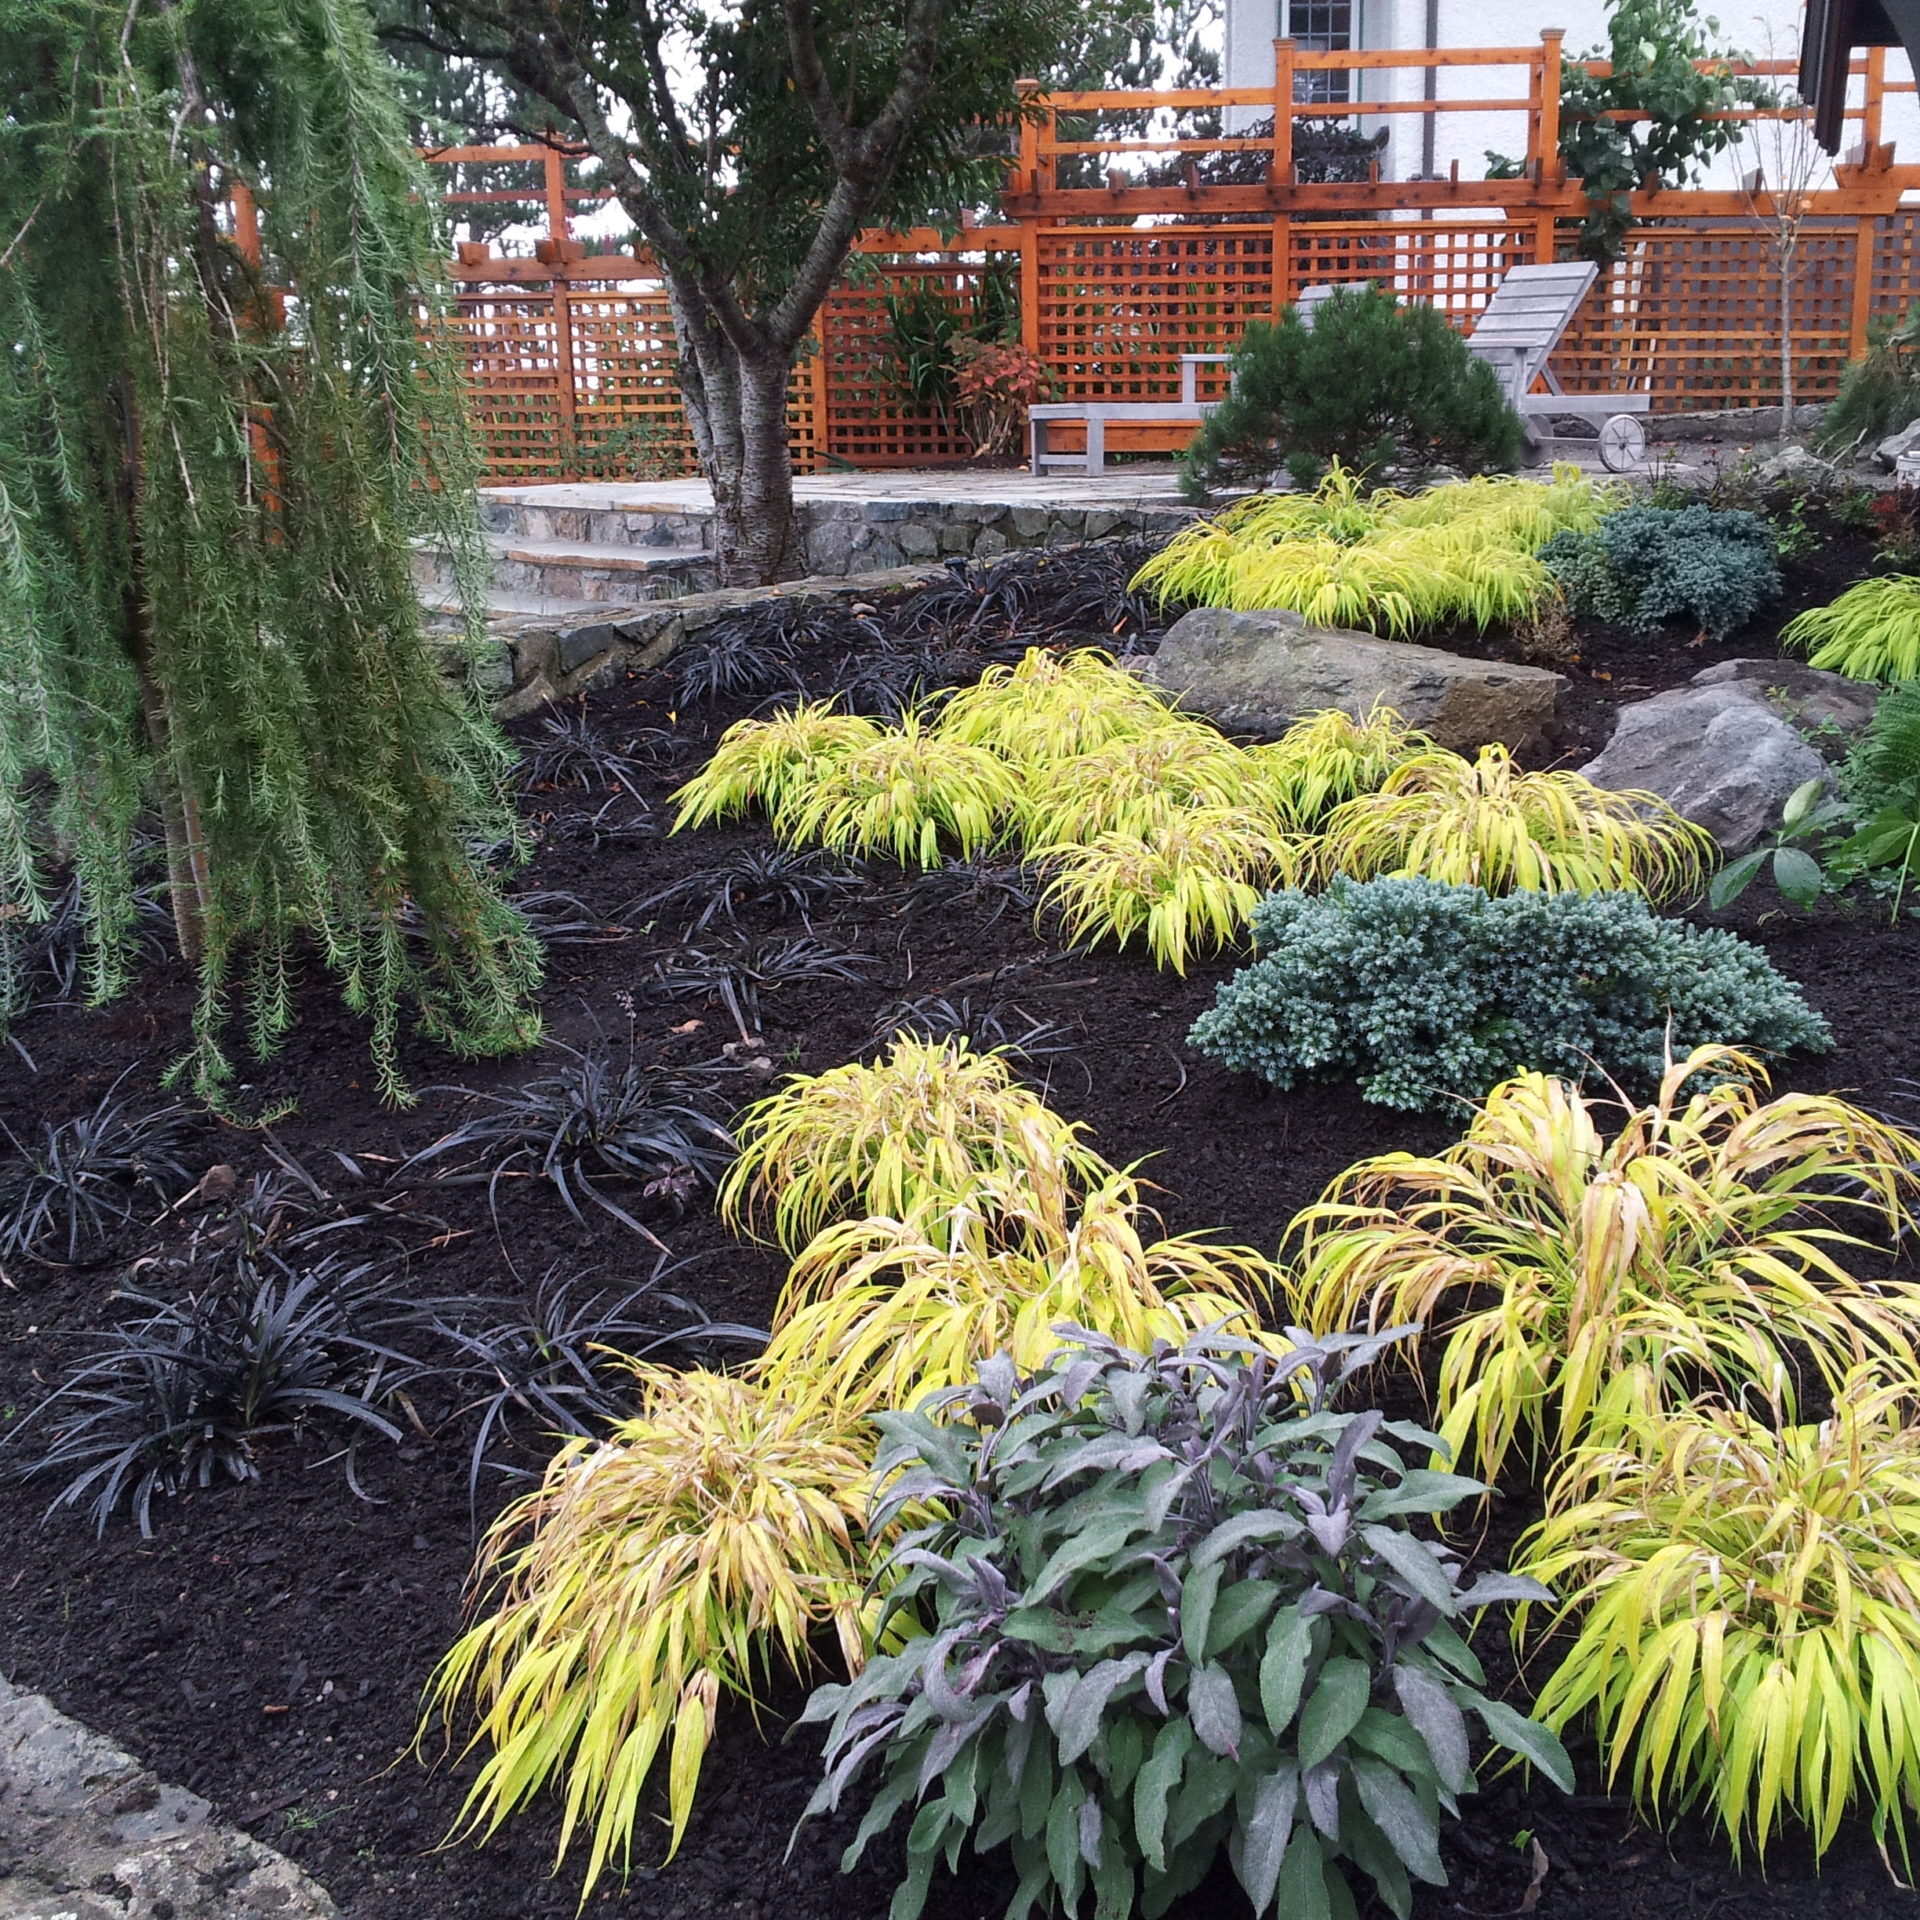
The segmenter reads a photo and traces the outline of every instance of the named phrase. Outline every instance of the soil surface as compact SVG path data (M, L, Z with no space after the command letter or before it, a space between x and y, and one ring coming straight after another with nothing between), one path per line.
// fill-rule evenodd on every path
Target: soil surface
M261 1448L259 1479L157 1502L150 1540L122 1514L97 1538L83 1511L43 1515L54 1486L0 1478L12 1565L0 1578L0 1651L8 1671L300 1862L356 1920L562 1920L576 1910L578 1880L551 1872L558 1820L544 1802L480 1847L443 1844L473 1769L436 1734L414 1749L422 1683L458 1630L476 1531L541 1458L536 1423L524 1421L470 1489L473 1419L427 1384L403 1443L362 1442L350 1487L337 1437L288 1435ZM1063 952L1019 905L929 901L888 871L810 913L811 931L863 956L866 978L772 990L747 1046L720 1005L659 995L654 965L686 935L696 909L634 904L769 837L759 828L665 838L666 797L760 693L688 703L670 668L592 696L586 711L604 741L655 730L662 763L635 776L640 797L562 789L524 795L538 848L522 885L577 895L606 936L552 950L544 1004L554 1041L662 1061L732 1061L743 1100L788 1070L818 1071L862 1052L885 1005L916 993L1005 1003L1003 1019L1056 1023L1065 1049L1035 1063L1057 1107L1088 1122L1109 1159L1146 1159L1168 1224L1269 1248L1331 1176L1360 1156L1444 1145L1452 1123L1373 1107L1339 1086L1279 1095L1187 1050L1183 1035L1235 963L1226 955L1176 980L1131 951ZM552 1069L553 1057L459 1064L414 1041L404 1057L419 1103L397 1112L377 1100L362 1030L315 968L286 1050L256 1074L250 1098L294 1097L297 1111L264 1133L206 1125L191 1145L192 1171L270 1172L275 1153L297 1160L353 1215L384 1201L401 1210L340 1235L363 1258L403 1245L405 1292L514 1298L549 1269L643 1278L654 1255L633 1232L587 1205L585 1226L541 1183L390 1185L393 1168L478 1110L468 1093L507 1090ZM1448 1888L1421 1891L1416 1913L1588 1920L1721 1915L1786 1920L1920 1916L1920 1902L1888 1874L1864 1821L1851 1822L1819 1870L1791 1837L1742 1871L1701 1825L1654 1831L1601 1779L1579 1745L1581 1794L1493 1779L1447 1832ZM852 1877L838 1871L848 1822L791 1832L815 1781L815 1738L782 1738L805 1688L776 1674L758 1712L726 1705L685 1845L669 1864L656 1828L629 1883L595 1891L586 1911L663 1920L879 1920L899 1856L880 1846ZM1763 946L1833 1024L1835 1051L1784 1063L1778 1082L1908 1113L1920 1088L1920 924L1888 928L1881 908L1788 911L1757 887L1727 920ZM115 1084L145 1105L185 1040L192 990L178 964L154 957L126 998L107 1008L41 1007L14 1029L27 1059L0 1044L0 1117L22 1138L88 1108ZM0 1301L0 1409L16 1423L128 1308L116 1286L164 1292L197 1218L193 1202L84 1270L13 1262ZM1610 710L1734 655L1773 655L1779 620L1865 570L1866 543L1844 534L1811 560L1791 563L1786 607L1723 647L1581 627L1557 756L1576 762L1603 739ZM703 1197L607 1189L674 1250L672 1285L718 1318L765 1324L782 1268L718 1227ZM957 603L932 641L934 679L969 680L1018 639L991 626L967 634ZM998 1914L1010 1889L995 1864L971 1865L933 1895L938 1920ZM844 633L801 644L796 672L815 692L852 673ZM1484 1553L1496 1560L1531 1515L1531 1496L1516 1487L1497 1506ZM1225 1870L1182 1905L1183 1915L1245 1911ZM1498 1631L1485 1651L1496 1675L1514 1676ZM802 932L798 916L757 913L751 925ZM1112 623L1088 619L1074 638L1099 643Z

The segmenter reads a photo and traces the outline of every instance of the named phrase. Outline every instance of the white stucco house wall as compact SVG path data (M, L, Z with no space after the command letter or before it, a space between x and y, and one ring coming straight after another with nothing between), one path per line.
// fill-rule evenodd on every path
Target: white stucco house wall
M1231 87L1271 86L1274 39L1288 35L1303 47L1413 50L1425 47L1517 47L1537 44L1543 27L1561 26L1567 55L1605 48L1605 0L1440 0L1225 0L1225 84ZM1364 99L1419 99L1425 79L1420 70L1343 75L1366 131L1390 130L1382 177L1404 180L1430 171L1444 176L1457 161L1461 179L1483 177L1487 150L1518 156L1525 151L1525 115L1463 112L1365 118ZM1711 10L1725 43L1756 57L1798 60L1803 0L1726 0ZM1441 98L1523 98L1527 88L1524 68L1440 69L1435 84ZM1920 106L1912 94L1900 93L1886 100L1882 137L1896 142L1896 160L1920 163ZM1887 55L1887 79L1908 81L1912 73L1905 53L1895 47ZM1737 162L1729 154L1707 176L1713 185L1734 185ZM1255 117L1239 109L1230 118L1243 124Z

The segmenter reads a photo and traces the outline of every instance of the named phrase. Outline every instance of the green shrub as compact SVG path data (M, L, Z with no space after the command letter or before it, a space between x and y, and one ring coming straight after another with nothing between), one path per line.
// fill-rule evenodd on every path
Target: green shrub
M1313 486L1333 459L1358 473L1442 465L1468 473L1513 469L1519 457L1523 431L1492 370L1470 354L1463 339L1435 308L1400 304L1388 293L1371 288L1338 291L1318 307L1311 329L1288 307L1275 325L1254 322L1246 328L1234 364L1234 389L1205 420L1185 456L1185 485L1201 498L1213 484L1259 485L1283 465L1302 486Z
M1196 1021L1188 1038L1201 1051L1286 1089L1307 1078L1355 1078L1368 1101L1409 1109L1436 1106L1456 1095L1475 1100L1518 1071L1645 1080L1659 1076L1669 1045L1677 1058L1701 1044L1734 1043L1774 1050L1831 1045L1828 1028L1757 948L1729 933L1659 918L1638 894L1518 893L1492 898L1479 888L1388 877L1363 883L1339 881L1323 896L1281 891L1263 902L1251 921L1260 957L1219 988L1215 1006Z
M806 1718L832 1721L814 1813L836 1809L876 1760L878 1788L844 1864L916 1802L893 1920L915 1920L937 1863L1008 1846L1019 1877L1009 1920L1041 1904L1075 1913L1090 1881L1098 1920L1156 1916L1204 1875L1223 1843L1257 1916L1354 1915L1345 1868L1359 1868L1394 1914L1409 1914L1412 1879L1442 1884L1438 1823L1472 1787L1466 1714L1476 1715L1494 1741L1571 1784L1559 1743L1519 1713L1480 1694L1483 1677L1464 1636L1474 1610L1546 1591L1500 1574L1465 1585L1457 1552L1407 1530L1483 1490L1478 1482L1403 1463L1396 1445L1426 1454L1434 1436L1370 1412L1331 1412L1331 1393L1395 1337L1302 1339L1283 1360L1214 1335L1146 1357L1076 1330L1080 1343L1025 1377L1004 1356L982 1367L978 1382L883 1420L881 1527L929 1509L939 1516L893 1551L889 1609L925 1605L933 1631L813 1697Z
M1920 306L1912 307L1897 327L1881 320L1872 328L1866 353L1846 366L1838 393L1823 418L1813 443L1818 451L1831 454L1874 445L1920 416L1920 365L1910 351L1920 340Z
M1685 615L1716 640L1740 629L1780 593L1775 530L1758 514L1696 504L1680 508L1636 507L1612 514L1591 532L1568 531L1555 535L1539 552L1575 611L1640 630L1651 630L1666 620Z

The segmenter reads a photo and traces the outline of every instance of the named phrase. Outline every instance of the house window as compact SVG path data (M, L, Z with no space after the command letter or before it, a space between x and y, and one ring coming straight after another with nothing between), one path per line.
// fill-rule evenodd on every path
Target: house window
M1355 0L1286 0L1287 33L1303 51L1346 51L1352 49ZM1343 102L1352 98L1351 73L1343 71L1317 71L1296 76L1295 99L1307 102Z

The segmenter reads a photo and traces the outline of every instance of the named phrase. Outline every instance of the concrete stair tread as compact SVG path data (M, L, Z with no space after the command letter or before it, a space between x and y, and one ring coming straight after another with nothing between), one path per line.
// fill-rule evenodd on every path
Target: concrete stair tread
M490 616L520 618L542 618L560 621L577 618L598 618L604 616L607 603L586 601L574 596L555 596L529 591L494 587L486 594L486 609ZM419 597L422 605L433 611L450 612L458 610L459 596L451 584L430 584L419 587Z
M487 542L496 557L525 564L642 572L669 566L712 561L712 556L705 548L673 545L620 545L607 542L530 538L514 534L490 534Z

